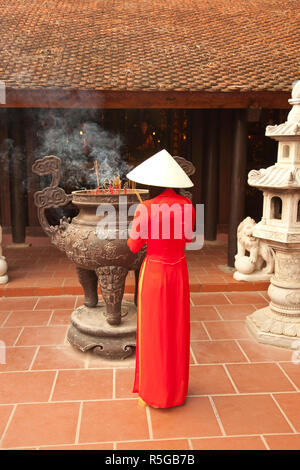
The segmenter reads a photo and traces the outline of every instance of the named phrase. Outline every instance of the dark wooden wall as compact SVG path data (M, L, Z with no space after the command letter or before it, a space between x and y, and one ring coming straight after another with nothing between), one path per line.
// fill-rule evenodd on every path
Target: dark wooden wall
M129 132L129 128L134 120L151 119L163 137L161 144L174 155L180 155L192 161L196 168L196 174L192 177L195 184L193 191L193 203L205 203L205 239L215 241L218 230L229 230L228 264L233 265L236 248L236 229L238 224L245 216L245 200L248 206L251 198L252 207L256 208L256 191L249 195L246 183L247 172L252 168L266 167L276 161L276 144L264 136L265 126L269 123L284 122L288 110L261 110L252 123L246 109L186 109L128 110L132 121L126 119L126 109L94 110L98 124L125 135ZM40 125L40 109L12 109L0 109L0 223L7 228L13 226L12 233L15 242L22 242L25 238L25 227L38 227L37 212L33 202L33 193L40 188L39 178L32 174L31 167L34 160L38 142L37 131ZM51 109L44 111L45 115L51 115Z

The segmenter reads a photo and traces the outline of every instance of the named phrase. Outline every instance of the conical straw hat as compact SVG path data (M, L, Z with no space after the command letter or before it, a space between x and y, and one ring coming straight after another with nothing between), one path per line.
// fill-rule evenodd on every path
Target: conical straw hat
M147 185L164 187L179 188L188 188L194 186L193 182L190 179L185 172L170 154L164 149L149 158L139 165L127 174L127 178L135 182Z

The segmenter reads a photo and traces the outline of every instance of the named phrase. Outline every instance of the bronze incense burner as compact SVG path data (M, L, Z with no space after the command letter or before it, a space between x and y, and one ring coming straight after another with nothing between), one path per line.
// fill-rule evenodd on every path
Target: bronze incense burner
M52 175L52 180L50 186L35 193L34 200L38 210L39 221L46 234L50 237L53 244L66 253L67 257L75 263L79 281L84 291L84 305L78 308L72 313L71 322L68 333L68 340L74 346L83 351L92 350L96 353L111 358L124 358L134 353L136 342L136 309L133 302L122 301L124 292L125 280L129 270L134 270L137 280L140 267L145 255L145 249L135 254L131 253L126 242L127 236L119 237L121 231L127 232L129 223L133 217L127 217L127 223L119 222L119 214L123 204L121 196L125 194L123 190L115 194L97 194L92 190L81 190L66 194L62 188L58 187L61 170L61 160L55 156L47 156L35 162L32 168L33 172L41 176L46 175ZM103 217L97 215L97 207L108 204L114 205L116 217L116 230L112 238L108 232L106 239L99 238L98 225ZM79 209L78 215L71 220L64 217L60 220L60 225L50 226L45 213L45 209L63 206L71 202ZM134 190L126 190L128 207L139 202ZM148 198L148 190L139 190L140 197L144 200ZM98 302L98 282L103 296L103 302Z

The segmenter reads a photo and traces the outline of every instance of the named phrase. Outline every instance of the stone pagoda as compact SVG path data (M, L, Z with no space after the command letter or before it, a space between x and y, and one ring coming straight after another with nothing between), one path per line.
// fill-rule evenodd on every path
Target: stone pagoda
M300 80L293 86L292 97L288 102L293 106L285 123L273 126L267 126L265 135L278 141L278 154L276 164L265 169L249 171L248 184L263 191L263 209L262 220L253 228L253 236L265 242L273 251L275 262L275 269L270 281L268 292L270 299L269 306L258 310L247 317L247 324L259 342L272 344L284 347L295 348L295 340L300 339Z

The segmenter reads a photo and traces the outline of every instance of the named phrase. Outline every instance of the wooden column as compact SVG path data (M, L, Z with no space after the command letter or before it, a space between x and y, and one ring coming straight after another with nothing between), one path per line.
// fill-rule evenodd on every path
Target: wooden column
M237 228L239 224L244 218L245 206L246 175L247 153L247 127L246 110L236 110L235 115L233 142L233 156L231 180L231 190L230 211L228 237L228 265L232 267L234 266L234 258L237 251Z
M12 238L14 243L25 243L26 218L26 204L25 200L26 188L26 182L25 159L23 134L24 126L22 109L12 109L10 112L10 134L12 141L12 146L10 159L11 189L11 211L12 233Z
M220 135L219 158L219 197L218 220L218 225L228 226L230 207L229 203L231 191L231 173L232 165L233 143L233 123L234 111L229 109L222 109L220 112Z
M207 139L205 157L205 193L204 204L205 202L204 211L204 238L211 241L216 240L217 234L218 210L218 194L219 176L218 172L219 164L219 127L218 122L219 114L219 110L210 109L205 113L207 116Z
M195 173L191 178L195 186L192 188L193 200L193 204L199 204L203 202L203 186L202 182L203 172L203 138L204 134L203 129L203 122L204 110L196 109L191 111L191 145L190 149L191 155L191 160L194 165L196 169Z
M25 131L25 141L26 161L27 183L28 216L28 226L40 226L37 215L37 209L34 203L33 196L36 191L40 189L39 176L32 172L32 166L35 160L35 153L37 149L37 111L34 109L25 110L25 118L26 122Z
M0 163L1 167L0 174L0 195L1 217L1 225L4 227L9 227L11 224L10 192L10 185L9 162L9 155L8 132L8 111L5 109L1 109L0 112Z

